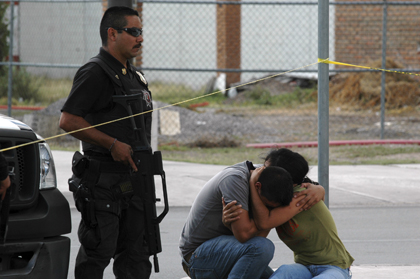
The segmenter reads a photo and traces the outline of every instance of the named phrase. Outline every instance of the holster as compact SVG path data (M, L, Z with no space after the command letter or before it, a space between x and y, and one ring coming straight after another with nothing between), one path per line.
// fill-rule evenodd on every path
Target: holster
M80 213L81 211L82 219L86 226L93 228L97 226L95 211L106 211L119 215L121 209L119 203L120 202L104 200L95 200L95 188L101 172L118 173L128 173L128 168L120 163L112 162L102 162L98 160L86 157L77 151L74 155L72 161L72 167L73 175L68 181L70 191L73 192L76 207ZM131 181L122 181L110 189L118 199L125 195L132 195L133 191Z
M82 179L85 172L89 165L89 161L87 157L82 154L78 151L76 151L72 159L72 171L75 176Z
M91 227L93 228L97 226L97 222L95 214L95 200L92 193L91 189L82 184L78 187L78 190L73 194L75 202L76 207L81 214L82 215L82 219L86 225L86 226Z
M94 187L99 177L99 164L89 160L88 158L77 151L74 155L72 161L72 167L73 175L68 181L70 191L73 192L73 196L75 201L75 206L80 213L81 211L82 219L87 226L93 228L97 226L97 221L95 215L95 208ZM87 168L89 171L87 172Z

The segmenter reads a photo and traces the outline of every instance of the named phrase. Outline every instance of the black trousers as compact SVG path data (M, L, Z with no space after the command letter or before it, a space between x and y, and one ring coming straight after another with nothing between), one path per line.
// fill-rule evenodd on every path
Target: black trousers
M103 278L103 273L112 258L114 259L113 270L115 276L119 279L138 279L149 278L151 273L151 265L147 251L144 245L144 217L143 206L141 200L138 196L130 196L121 198L117 198L112 190L112 186L127 180L128 174L102 173L94 190L95 200L103 200L116 202L120 207L119 214L111 211L96 210L97 227L93 229L86 227L82 219L79 227L78 234L81 245L76 259L75 270L75 279L99 279Z

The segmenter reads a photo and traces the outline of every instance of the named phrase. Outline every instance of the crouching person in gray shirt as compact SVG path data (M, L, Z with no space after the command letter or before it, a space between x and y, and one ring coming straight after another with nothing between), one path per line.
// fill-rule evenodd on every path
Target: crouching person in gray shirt
M193 204L181 234L179 246L182 258L182 264L185 271L192 279L200 279L247 278L252 279L267 278L271 275L272 271L268 266L274 254L274 244L266 237L269 231L261 231L256 225L251 215L249 184L250 175L255 168L251 162L246 161L229 167L220 172L205 184ZM281 206L284 212L283 216L285 222L297 214L305 203L305 199L293 199L293 182L289 173L280 167L267 167L262 173L254 187L257 187L260 196L266 206L272 208ZM231 224L231 229L225 227L222 221L223 209L222 198L226 204L234 200L243 208L237 221ZM297 206L298 201L302 206Z

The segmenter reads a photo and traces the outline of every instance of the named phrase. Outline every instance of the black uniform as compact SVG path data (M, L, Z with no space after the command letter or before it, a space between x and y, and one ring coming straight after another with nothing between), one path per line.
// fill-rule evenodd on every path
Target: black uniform
M113 160L109 150L98 146L82 142L84 155L93 161L108 164L106 168L100 168L95 170L88 168L84 176L94 182L93 195L95 202L95 212L94 217L96 224L93 229L83 219L79 226L78 234L81 245L76 261L75 272L75 278L102 278L104 270L109 263L111 258L115 258L113 268L116 278L149 278L151 271L151 265L148 254L143 245L144 224L143 215L143 207L140 197L135 196L129 190L126 194L117 193L116 189L127 188L127 184L131 184L129 177L129 168ZM62 111L82 117L92 125L98 124L124 117L128 115L125 109L112 101L112 95L117 94L124 94L128 95L142 93L143 111L152 110L151 94L143 77L130 63L127 69L116 59L102 48L97 57L105 61L116 74L119 81L123 85L119 92L108 73L104 70L100 64L90 61L79 69L75 76L72 89ZM121 142L129 144L135 140L135 135L130 120L127 119L96 127L101 131ZM150 143L151 131L151 113L143 114L147 137ZM136 122L142 120L136 118Z
M0 181L2 181L6 179L8 175L7 162L3 154L4 153L0 153Z

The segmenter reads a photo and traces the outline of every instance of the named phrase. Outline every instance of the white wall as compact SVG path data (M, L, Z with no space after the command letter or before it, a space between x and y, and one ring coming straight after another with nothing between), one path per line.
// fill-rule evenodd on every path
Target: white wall
M23 63L82 64L97 53L101 44L99 33L99 25L102 15L102 2L92 3L45 3L23 2L18 5L17 22L17 37L15 50ZM241 51L242 55L241 65L243 69L269 69L288 70L300 67L317 61L317 15L318 6L289 5L275 6L261 5L242 5ZM216 7L212 5L203 5L157 4L143 3L144 40L143 47L143 67L172 68L188 68L211 69L216 68ZM205 85L217 73L213 72L177 72L145 71L148 81L160 81L187 84L197 89ZM65 77L73 77L76 69L30 67L31 72L56 78ZM243 73L242 81L268 74L266 73ZM330 58L334 60L334 38L330 36ZM330 26L333 26L334 12L333 5L330 9ZM318 69L316 65L309 69ZM334 34L332 27L329 34Z
M102 15L102 6L100 2L96 3L42 3L24 2L19 4L19 53L21 61L27 63L75 64L82 64L97 53L101 44L99 33L99 25ZM34 67L27 69L32 72L41 75L45 74L53 78L68 77L73 77L76 69L47 68L41 67Z

